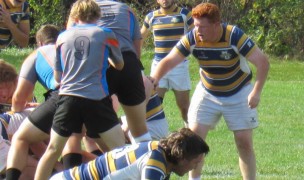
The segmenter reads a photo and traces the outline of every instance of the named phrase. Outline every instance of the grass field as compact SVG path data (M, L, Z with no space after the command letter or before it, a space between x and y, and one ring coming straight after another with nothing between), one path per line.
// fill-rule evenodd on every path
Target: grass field
M304 62L300 62L295 60L287 61L271 58L270 61L271 66L267 82L264 89L259 107L258 106L260 126L254 132L254 140L257 163L257 178L261 180L304 180L304 110ZM207 141L210 146L211 150L207 157L203 171L203 179L210 180L216 179L237 180L241 179L240 172L238 166L238 158L232 134L227 128L222 120L215 129L209 133ZM182 119L176 106L172 106L175 102L172 92L168 92L164 102L165 111L170 127L171 132L183 126ZM18 69L24 58L32 50L28 49L24 50L8 49L0 53L0 57L16 65ZM192 84L192 93L199 79L197 62L191 57L190 68ZM151 61L153 54L149 51L143 51L142 60L146 68L145 72L148 74ZM44 91L41 86L37 86L35 93L39 100L42 101L41 95ZM172 179L187 179L187 176L183 177L178 177L173 174Z

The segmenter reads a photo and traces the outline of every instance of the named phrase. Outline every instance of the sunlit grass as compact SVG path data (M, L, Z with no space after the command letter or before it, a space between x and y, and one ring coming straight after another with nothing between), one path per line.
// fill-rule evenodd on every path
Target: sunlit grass
M304 109L304 63L297 61L283 61L271 58L271 67L267 82L264 89L259 107L259 119L260 125L254 132L254 141L257 163L257 178L261 180L300 180L304 179L304 124L303 120L304 114L303 107ZM207 141L210 146L211 150L206 159L202 177L208 180L220 179L227 180L240 180L241 176L238 165L238 158L232 134L227 128L225 123L222 120L215 129L209 133ZM167 92L164 102L164 107L167 119L168 119L171 131L176 130L183 127L183 122L179 112L175 104L175 100L172 92ZM20 50L16 49L8 49L0 53L0 57L16 65L18 71L23 60L33 49ZM191 95L199 79L197 63L191 56L190 67L192 85ZM143 50L142 61L145 67L145 73L149 75L153 55L152 51ZM41 86L37 86L35 93L38 98L42 101L41 95L45 91ZM173 175L172 179L179 179L186 180L188 176L180 177Z

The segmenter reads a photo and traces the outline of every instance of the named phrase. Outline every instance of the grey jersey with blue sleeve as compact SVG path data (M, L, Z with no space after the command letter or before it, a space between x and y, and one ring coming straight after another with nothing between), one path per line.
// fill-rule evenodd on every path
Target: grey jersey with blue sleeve
M135 53L136 53L133 43L134 40L140 40L141 36L139 24L137 19L134 13L130 7L123 3L110 0L96 0L96 1L99 6L101 10L101 17L98 23L99 26L104 27L110 28L114 32L116 36L119 41L121 50L122 52L127 51L131 51Z
M68 95L81 97L94 100L100 100L109 95L106 79L106 71L109 65L108 62L108 57L110 56L114 63L122 63L122 56L119 47L119 43L111 29L98 27L96 24L85 24L83 25L76 25L61 33L58 38L56 43L57 53L55 68L56 71L62 72L62 75L60 84L59 95Z
M34 84L38 81L42 86L48 90L52 89L52 90L56 89L56 84L54 78L53 72L56 54L56 49L54 44L50 45L47 45L40 47L30 55L27 57L22 66L19 76L29 81L33 84Z

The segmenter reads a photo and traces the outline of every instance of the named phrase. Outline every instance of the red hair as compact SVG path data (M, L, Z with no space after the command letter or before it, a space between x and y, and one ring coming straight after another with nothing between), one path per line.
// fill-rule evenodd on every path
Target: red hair
M215 4L209 3L202 3L196 6L196 7L192 9L192 17L197 18L206 18L212 23L219 22L221 21L221 17L219 8Z

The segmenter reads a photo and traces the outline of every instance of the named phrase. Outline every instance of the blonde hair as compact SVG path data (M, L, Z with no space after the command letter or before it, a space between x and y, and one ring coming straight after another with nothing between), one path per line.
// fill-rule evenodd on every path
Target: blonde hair
M77 0L73 5L71 9L70 16L73 20L77 19L84 22L93 22L99 19L101 15L100 9L97 3L93 0Z

